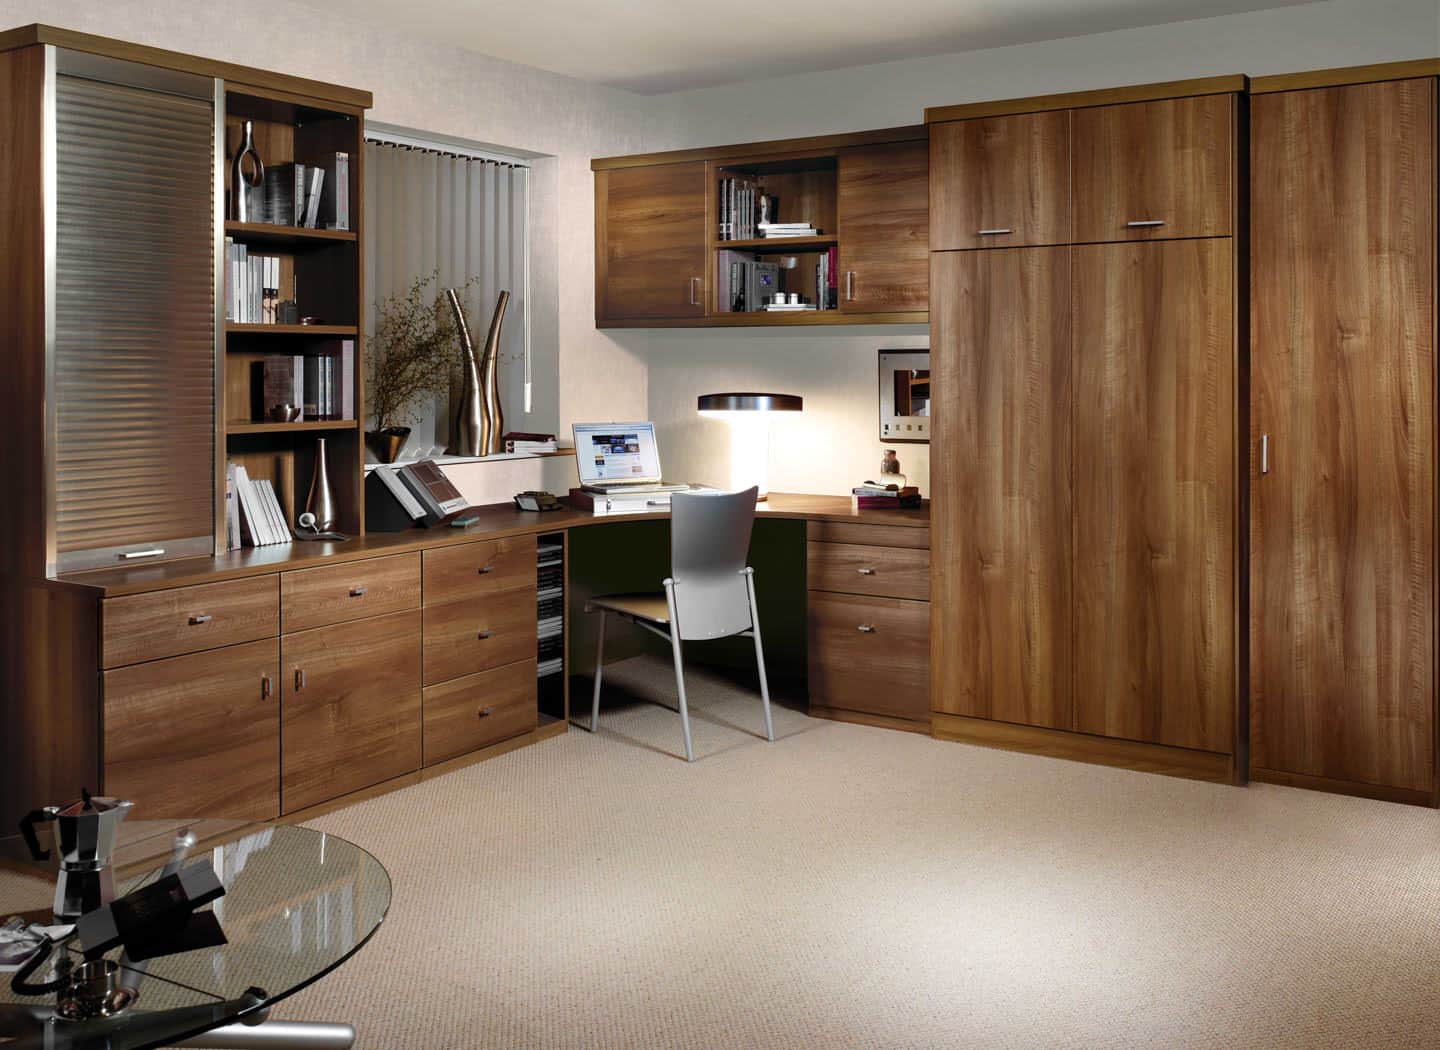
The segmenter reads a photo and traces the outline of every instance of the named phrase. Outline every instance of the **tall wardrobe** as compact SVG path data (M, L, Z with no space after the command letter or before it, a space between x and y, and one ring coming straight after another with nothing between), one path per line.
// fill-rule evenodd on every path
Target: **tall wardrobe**
M1223 77L1146 89L1081 94L931 111L932 527L932 708L935 735L1218 780L1244 777L1239 702L1241 380L1239 286L1245 78Z

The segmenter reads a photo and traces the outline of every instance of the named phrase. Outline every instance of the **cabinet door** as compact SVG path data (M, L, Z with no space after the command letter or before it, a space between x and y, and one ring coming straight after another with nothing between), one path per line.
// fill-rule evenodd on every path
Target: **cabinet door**
M932 250L941 250L1067 243L1070 239L1070 114L1067 110L940 123L931 126L930 187L930 242Z
M1074 459L1075 728L1082 732L1219 752L1232 750L1234 727L1234 597L1235 401L1232 241L1224 238L1075 247L1074 263L1075 408Z
M137 800L147 818L191 818L202 815L240 819L272 819L280 813L280 711L277 686L279 642L274 638L104 671L104 792Z
M1252 370L1250 675L1253 766L1259 768L1426 793L1434 789L1435 633L1435 82L1413 80L1261 95L1252 102ZM1267 441L1265 474L1259 461L1262 437Z
M933 709L949 713L1064 729L1071 725L1070 426L1071 415L1070 248L1019 248L980 252L936 253L932 258L932 372L934 387L931 529Z
M1222 236L1232 233L1232 182L1234 138L1233 96L1227 94L1080 109L1074 112L1073 241L1084 242Z
M705 165L702 161L605 170L595 173L596 203L596 321L635 319L700 317L704 314L706 221Z
M923 140L853 148L843 151L839 158L838 187L838 217L840 308L844 312L865 313L926 310L928 306L928 144Z
M420 612L408 611L286 635L282 639L282 799L284 812L291 812L420 768L421 737Z

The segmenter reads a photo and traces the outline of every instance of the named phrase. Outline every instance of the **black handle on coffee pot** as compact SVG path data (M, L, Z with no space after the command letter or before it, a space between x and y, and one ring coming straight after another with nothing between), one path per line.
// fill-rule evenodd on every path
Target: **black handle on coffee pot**
M32 811L24 817L20 823L19 827L33 858L42 861L47 860L51 857L50 850L41 850L34 824L55 820L54 812L43 809L38 809Z

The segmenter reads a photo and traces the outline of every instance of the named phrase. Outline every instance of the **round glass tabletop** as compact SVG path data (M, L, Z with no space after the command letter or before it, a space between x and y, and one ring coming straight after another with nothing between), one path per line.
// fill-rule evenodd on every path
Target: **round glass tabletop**
M12 991L12 971L0 970L0 1049L17 1050L33 1048L134 1050L163 1046L257 1012L325 975L360 949L379 927L389 907L392 886L386 869L366 850L333 835L289 825L201 821L128 821L120 826L113 867L117 899L159 877L179 834L196 836L185 863L207 857L227 892L205 908L215 913L226 943L133 963L117 948L105 957L120 963L119 984L138 988L134 1004L114 1017L69 1022L55 1016L56 993L28 996ZM38 924L51 924L56 863L34 861L20 837L0 839L0 925L14 915ZM32 983L53 975L55 963L63 954L77 966L83 959L73 936L56 946L50 962L29 978Z

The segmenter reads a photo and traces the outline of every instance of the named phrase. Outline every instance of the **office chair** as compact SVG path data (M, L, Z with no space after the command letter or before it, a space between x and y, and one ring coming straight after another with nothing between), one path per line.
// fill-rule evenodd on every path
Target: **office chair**
M757 487L734 493L675 493L671 500L672 575L663 581L664 593L608 595L589 599L585 611L599 611L600 617L590 731L597 731L602 680L606 617L611 612L671 642L686 761L694 759L684 680L682 642L750 634L754 642L767 741L775 741L755 594L754 573L746 559L755 512Z

